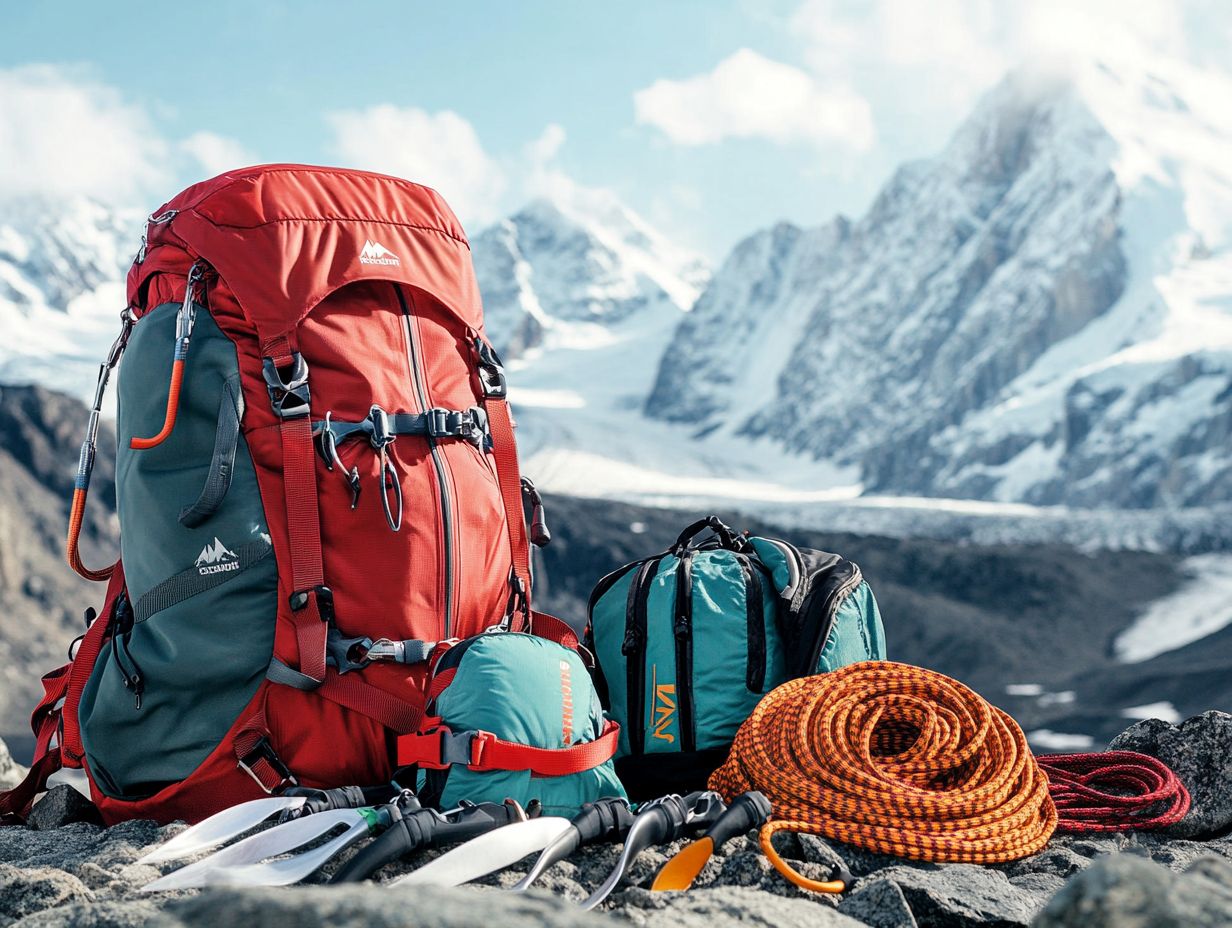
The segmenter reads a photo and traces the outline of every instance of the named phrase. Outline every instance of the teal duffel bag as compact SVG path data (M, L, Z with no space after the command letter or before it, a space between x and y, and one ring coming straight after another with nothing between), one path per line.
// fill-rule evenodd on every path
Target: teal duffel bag
M835 554L797 547L781 540L738 534L713 516L690 525L668 551L628 564L601 579L590 597L587 643L596 656L596 685L613 718L622 725L615 769L633 799L704 788L708 775L723 762L738 728L765 694L788 679L825 672L848 664L886 656L883 626L874 596L856 563Z

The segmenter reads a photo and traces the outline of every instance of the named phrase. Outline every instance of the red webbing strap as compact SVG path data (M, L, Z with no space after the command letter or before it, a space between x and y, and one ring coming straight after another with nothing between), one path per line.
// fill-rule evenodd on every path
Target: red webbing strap
M513 573L521 583L525 606L529 608L531 588L530 552L522 500L521 480L514 429L507 401L503 397L487 396L484 401L492 443L492 448L502 500L507 520Z
M266 792L271 794L284 787L298 784L296 779L274 751L269 741L269 732L263 708L252 715L243 729L233 738L233 747L238 767L248 773Z
M531 632L538 637L547 639L575 651L579 650L580 642L576 632L564 621L546 613L535 611L531 612Z
M61 714L61 751L69 766L79 766L82 759L82 747L78 711L81 695L104 645L117 599L125 589L125 576L122 562L117 562L112 568L106 592L103 609L87 629L70 667L64 705Z
M400 735L416 731L423 717L423 707L408 702L375 686L367 683L352 674L342 675L332 673L315 692L337 704L362 714Z
M299 672L319 682L325 679L328 615L323 615L320 600L324 584L322 551L311 418L305 409L305 414L279 418L279 429L282 451L282 471L292 574L291 593L291 620L296 634ZM279 369L291 365L296 357L286 335L264 341L262 351Z
M45 789L48 778L62 766L60 747L50 746L58 731L61 714L60 702L67 691L71 664L67 664L43 676L44 695L32 714L31 727L36 739L34 761L27 775L18 785L7 791L0 792L0 818L10 816L22 819L27 815L34 798Z
M515 771L526 770L543 777L564 776L590 770L611 759L616 752L620 729L616 722L608 720L600 736L594 741L577 743L562 749L546 749L507 741L487 732L472 732L468 769L476 771ZM397 762L399 766L419 765L433 770L448 766L442 759L442 736L451 734L447 728L399 737L397 744Z
M44 754L33 763L26 776L18 785L7 791L0 794L0 820L12 817L23 821L28 814L36 796L45 790L48 779L62 767L59 747Z

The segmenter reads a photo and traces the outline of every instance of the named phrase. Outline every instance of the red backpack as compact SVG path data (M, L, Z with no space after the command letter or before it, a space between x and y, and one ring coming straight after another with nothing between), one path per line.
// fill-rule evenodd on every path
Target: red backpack
M187 188L153 215L129 276L122 332L103 367L72 504L67 559L81 575L108 583L104 605L77 645L73 661L44 677L45 697L33 715L36 758L28 781L0 798L0 812L21 816L58 767L82 767L106 822L135 818L198 820L226 806L297 784L314 787L381 783L391 776L394 736L415 731L424 711L425 660L436 644L498 627L577 642L560 622L530 611L531 571L523 496L534 501L536 543L547 541L537 494L520 476L502 365L484 336L481 304L466 238L451 210L433 190L385 175L297 165L268 165L231 172ZM119 357L117 490L122 560L100 571L84 567L77 549L104 387Z

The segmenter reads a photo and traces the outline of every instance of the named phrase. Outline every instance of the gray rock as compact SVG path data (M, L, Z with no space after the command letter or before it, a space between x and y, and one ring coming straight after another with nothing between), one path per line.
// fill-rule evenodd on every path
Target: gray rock
M160 917L159 905L152 900L130 900L119 901L80 902L63 905L30 915L19 922L19 928L144 928Z
M918 924L900 887L894 882L884 879L877 879L859 886L839 903L838 911L874 928L918 928Z
M1204 838L1232 831L1232 714L1212 710L1175 725L1156 719L1139 722L1111 741L1110 749L1135 751L1159 758L1173 770L1191 792L1192 806L1186 818L1168 830L1169 834L1178 837Z
M27 827L34 830L50 830L74 823L102 824L102 820L97 808L81 793L67 785L58 785L49 790L34 805L27 819Z
M1047 893L1038 893L1011 883L1003 872L971 864L948 864L916 867L901 865L889 867L879 872L877 877L897 883L921 928L944 925L948 928L1021 928L1030 922L1047 900Z
M327 887L301 887L270 889L209 889L192 898L172 901L147 924L150 928L217 928L239 924L247 928L373 928L470 928L477 925L507 928L584 928L603 925L606 919L562 905L559 899L540 893L514 895L469 889L440 889L425 887L398 889L385 886L352 885Z
M1198 926L1224 926L1232 924L1232 876L1225 863L1215 858L1195 864L1185 873L1175 874L1152 862L1135 855L1121 854L1102 858L1069 882L1048 904L1033 924L1032 928L1194 928Z
M12 788L22 781L26 774L26 769L16 762L12 757L7 745L0 738L0 790L6 790Z
M663 902L652 909L626 908L619 913L622 920L651 928L860 928L861 923L827 906L819 905L812 899L780 897L751 887L724 886L710 889L695 889L685 893L649 894L662 898Z
M94 894L79 880L70 874L50 868L43 868L24 870L0 863L0 928L13 924L25 916L50 908L76 902L94 902Z

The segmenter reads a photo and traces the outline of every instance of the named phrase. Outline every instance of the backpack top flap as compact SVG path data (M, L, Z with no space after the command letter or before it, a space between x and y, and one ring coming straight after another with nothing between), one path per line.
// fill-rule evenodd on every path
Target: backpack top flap
M325 297L346 284L366 279L397 281L430 293L476 332L482 328L482 310L467 240L453 212L433 189L381 174L332 168L282 164L257 166L229 172L189 187L154 213L147 227L146 247L128 274L128 301L134 308L144 306L145 289L154 274L184 275L192 257L202 257L223 277L263 339L286 334Z

